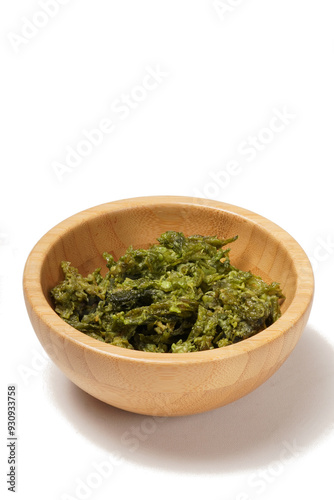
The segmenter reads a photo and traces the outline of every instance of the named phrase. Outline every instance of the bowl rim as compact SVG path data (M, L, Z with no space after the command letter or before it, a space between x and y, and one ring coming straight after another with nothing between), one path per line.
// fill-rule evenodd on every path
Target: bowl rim
M289 233L273 222L261 215L238 206L214 200L184 196L171 196L161 195L130 198L104 203L79 212L67 218L53 227L41 237L31 251L26 261L23 276L23 287L27 310L29 305L36 316L56 334L66 342L71 342L91 351L97 351L103 356L121 358L129 362L141 362L159 364L195 364L233 357L253 351L276 340L282 336L302 318L310 309L312 303L314 291L314 277L310 262L305 252L299 244ZM293 251L294 257L293 262L297 276L296 291L288 308L274 324L255 335L236 344L204 351L199 351L188 353L154 353L122 348L92 338L69 325L61 319L47 301L42 290L41 277L42 270L48 251L52 248L56 241L78 225L100 216L102 212L111 212L143 206L161 205L177 205L206 207L230 213L251 222L266 231L286 248L289 254Z

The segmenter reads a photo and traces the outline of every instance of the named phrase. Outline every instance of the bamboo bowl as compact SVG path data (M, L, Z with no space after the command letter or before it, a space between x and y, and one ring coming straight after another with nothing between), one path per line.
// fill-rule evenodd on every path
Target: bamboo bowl
M23 283L26 305L31 322L39 340L49 356L71 381L88 393L109 404L136 413L165 416L188 415L213 409L230 403L254 390L274 373L288 357L299 339L309 316L313 295L313 273L308 259L301 247L288 233L264 217L235 206L208 200L183 197L160 196L129 199L104 204L81 212L60 223L43 236L30 253L25 266ZM230 237L238 233L239 239L231 245L231 263L243 270L249 270L268 281L279 281L286 297L280 319L267 329L248 339L233 345L206 351L189 353L151 353L131 350L106 344L90 337L68 325L54 312L49 291L63 278L60 266L61 260L68 260L85 275L100 266L105 270L104 251L111 251L117 259L130 246L145 248L154 243L159 235L168 230L182 231L187 236L194 234Z

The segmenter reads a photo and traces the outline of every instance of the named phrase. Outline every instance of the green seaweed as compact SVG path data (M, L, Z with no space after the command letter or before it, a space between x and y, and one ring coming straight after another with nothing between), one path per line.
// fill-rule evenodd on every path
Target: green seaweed
M230 264L229 249L223 249L226 245L236 240L237 236L223 240L216 237L195 235L186 238L182 232L167 231L158 238L158 243L145 250L129 248L116 262L110 253L103 253L108 271L103 277L99 268L84 278L69 262L61 262L65 279L51 290L56 311L62 319L75 328L95 339L121 347L151 352L172 353L201 351L227 346L252 336L274 323L280 316L280 304L284 298L278 282L268 284L250 272L239 270Z

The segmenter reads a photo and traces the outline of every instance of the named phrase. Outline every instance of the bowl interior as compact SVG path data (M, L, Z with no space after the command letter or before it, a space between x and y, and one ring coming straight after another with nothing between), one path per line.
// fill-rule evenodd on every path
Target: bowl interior
M51 247L47 249L41 270L41 284L45 298L51 306L50 289L63 279L60 263L63 260L70 261L84 276L101 266L103 275L107 270L102 254L108 250L117 260L131 244L135 248L147 248L150 244L155 243L160 234L168 230L182 231L186 236L194 234L207 235L215 235L225 238L238 235L238 240L231 244L230 258L233 265L245 271L249 270L263 278L267 282L276 281L280 283L286 298L282 306L282 313L288 308L296 292L297 275L292 258L280 239L264 227L247 218L235 213L207 206L175 203L159 203L148 205L141 205L139 201L137 205L118 208L109 203L110 210L89 210L73 216L51 230L61 237L52 240Z

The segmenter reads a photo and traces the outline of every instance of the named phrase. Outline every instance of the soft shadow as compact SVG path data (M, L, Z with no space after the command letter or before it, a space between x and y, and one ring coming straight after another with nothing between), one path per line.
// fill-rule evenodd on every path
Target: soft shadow
M295 454L301 454L332 429L334 418L334 353L332 348L312 327L307 327L299 343L287 361L266 383L247 396L227 406L205 413L187 417L159 418L155 419L117 409L99 401L84 392L64 377L60 371L52 365L49 371L49 384L52 401L60 408L76 430L107 452L120 454L126 459L145 466L172 470L182 473L220 473L263 466L279 459L281 451L286 447L297 450ZM138 428L140 435L135 438Z

